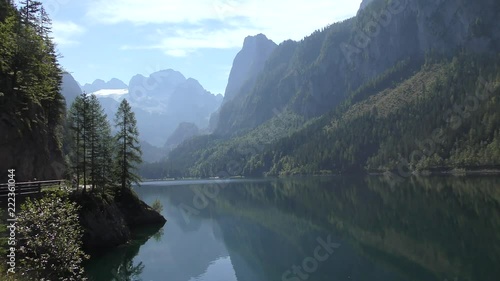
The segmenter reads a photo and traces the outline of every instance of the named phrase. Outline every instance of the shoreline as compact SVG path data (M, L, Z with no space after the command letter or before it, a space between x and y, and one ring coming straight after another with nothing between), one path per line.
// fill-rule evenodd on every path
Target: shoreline
M170 179L146 179L140 183L168 182L172 182L201 181L214 181L241 180L275 179L297 177L320 177L343 176L354 176L358 175L369 176L385 176L391 173L397 175L398 171L372 171L374 172L362 171L364 172L352 173L342 173L320 174L303 174L285 175L273 176L247 177L243 176L226 178L194 178L190 177L186 178ZM432 170L413 171L410 177L448 176L500 176L500 169L460 169Z
M410 176L418 176L422 177L435 176L496 176L500 175L500 168L488 168L479 167L475 168L448 168L426 169L418 171L412 171ZM378 171L368 172L368 175L373 176L383 176L391 174L399 175L398 171L392 170L386 171Z

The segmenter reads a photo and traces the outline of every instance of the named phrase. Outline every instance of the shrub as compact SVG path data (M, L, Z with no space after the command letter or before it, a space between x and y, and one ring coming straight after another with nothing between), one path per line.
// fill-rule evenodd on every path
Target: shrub
M21 211L18 215L18 231L20 246L20 261L21 265L20 270L22 275L26 276L31 280L65 280L69 281L78 280L85 280L82 262L89 257L83 253L81 246L82 230L79 223L78 214L78 206L66 197L61 197L56 194L49 194L40 199L34 200L28 199L21 207Z
M156 211L159 213L161 213L163 210L163 206L159 199L156 199L153 203L151 207Z

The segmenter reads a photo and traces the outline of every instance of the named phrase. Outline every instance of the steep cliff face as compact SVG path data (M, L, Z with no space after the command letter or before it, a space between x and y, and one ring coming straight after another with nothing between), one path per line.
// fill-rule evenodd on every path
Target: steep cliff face
M66 107L69 108L71 104L72 104L76 97L82 94L82 91L80 87L77 82L72 75L66 72L67 73L63 73L62 80L61 89L61 93L65 99L66 103Z
M213 113L209 122L209 131L213 131L217 128L220 116L220 110L227 110L222 107L231 107L230 101L240 95L244 95L248 92L251 91L254 86L258 76L262 71L268 58L276 48L278 46L271 40L269 40L264 34L259 34L254 36L249 36L245 38L242 49L235 57L228 80L223 101L220 109ZM220 126L225 126L225 119Z
M0 170L4 171L0 176L1 181L6 183L7 177L7 169L15 169L15 178L17 182L28 181L34 179L42 180L59 179L63 178L66 170L61 151L59 140L56 135L47 133L53 131L49 127L39 123L38 126L27 127L25 123L5 113L0 113L0 131L2 135L0 139Z
M372 0L363 0L360 5L360 9L359 9L360 11L364 9L372 2L374 1Z
M288 109L308 118L321 115L335 108L352 91L391 68L400 61L408 58L417 65L430 53L447 56L463 49L473 52L485 52L499 50L500 31L496 28L495 19L500 10L500 4L493 0L471 1L448 0L430 1L419 1L397 0L393 1L373 0L369 6L366 0L365 6L356 17L330 26L314 33L300 42L284 42L273 52L253 88L236 96L231 105L221 109L217 132L221 134L231 134L253 128L273 117L276 113Z
M277 46L274 42L270 40L263 34L257 34L259 35L246 37L241 51L236 56L233 62L233 65L229 77L224 97L224 103L229 101L240 93L253 85L257 76L262 70L268 58ZM241 88L247 84L249 86L245 89Z

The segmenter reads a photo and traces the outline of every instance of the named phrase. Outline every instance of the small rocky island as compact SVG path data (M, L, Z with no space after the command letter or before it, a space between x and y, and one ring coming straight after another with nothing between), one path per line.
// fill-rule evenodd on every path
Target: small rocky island
M82 245L84 250L88 253L101 253L107 250L126 243L132 239L132 230L142 227L151 226L160 228L166 223L166 219L159 213L152 208L137 197L133 190L127 188L119 195L114 198L103 196L98 196L88 193L79 195L75 200L81 207L79 214L80 222L83 229Z

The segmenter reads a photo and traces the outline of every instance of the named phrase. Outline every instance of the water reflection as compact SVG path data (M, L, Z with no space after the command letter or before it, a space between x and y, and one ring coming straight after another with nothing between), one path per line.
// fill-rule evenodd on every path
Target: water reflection
M229 181L218 185L211 182L178 186L156 183L138 188L137 192L148 204L158 199L162 202L168 222L153 238L137 241L93 262L88 268L94 281L125 280L226 281L309 280L438 280L496 280L500 274L500 192L500 179L491 177L481 178L413 178L393 186L382 178L362 178L336 177L332 178L302 178L261 181ZM325 260L314 258L320 240L330 240L340 245Z
M117 248L113 252L94 258L90 262L87 267L89 268L88 273L91 280L127 281L137 281L142 280L141 276L145 267L144 262L135 262L134 259L138 254L141 247L143 245L153 236L162 231L156 227L152 227L136 231L134 237L135 239L130 243L128 245Z

